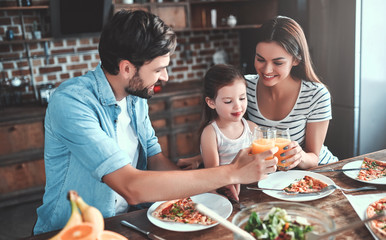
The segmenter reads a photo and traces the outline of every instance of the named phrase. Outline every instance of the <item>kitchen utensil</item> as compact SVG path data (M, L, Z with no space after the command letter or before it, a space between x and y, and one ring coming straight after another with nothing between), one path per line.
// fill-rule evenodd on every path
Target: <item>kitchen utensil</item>
M346 226L327 233L322 234L318 234L313 232L306 233L306 238L304 239L311 240L316 240L328 237L329 236L337 235L337 234L357 227L360 226L366 222L378 219L383 217L386 216L386 211L381 212L383 213L377 215L373 217L362 220L360 220L353 222Z
M147 235L148 238L154 240L165 240L165 239L161 237L150 232L144 230L124 220L123 221L122 219L121 224L127 227L131 228L140 232L146 235Z
M320 173L321 172L339 172L350 171L354 171L358 170L358 171L362 170L366 170L369 168L349 168L347 169L327 169L317 170L319 169L313 170L309 170L312 172Z
M343 191L351 192L360 191L372 190L376 190L378 189L374 186L368 186L356 188L349 189L340 187L335 185L330 185L324 188L319 191L311 192L298 192L286 191L282 189L263 188L259 188L247 187L248 190L264 190L281 191L288 194L319 194L328 191L332 189L339 189Z
M255 239L252 235L235 225L219 215L215 212L208 208L202 204L198 203L196 203L194 204L196 209L203 214L207 215L221 224L225 227L243 237L244 239L255 240Z
M340 187L338 186L336 186L336 189L338 189L349 192L361 191L370 190L376 190L378 189L374 186L368 186L356 188L349 189Z
M301 192L289 191L281 189L269 188L261 188L249 187L245 187L249 190L256 190L260 191L267 190L276 191L280 191L287 194L292 194L294 195L298 194L302 195L305 194L307 195L316 194L316 195L330 190L338 188L334 185L330 185L318 191L308 192Z

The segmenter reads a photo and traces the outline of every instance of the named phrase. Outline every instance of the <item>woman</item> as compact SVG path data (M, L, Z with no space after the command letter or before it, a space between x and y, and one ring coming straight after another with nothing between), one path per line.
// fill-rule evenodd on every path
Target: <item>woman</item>
M260 30L259 37L256 47L256 53L254 65L258 75L249 75L245 76L247 80L248 107L247 112L248 118L259 126L274 127L278 129L289 129L292 142L285 147L282 156L290 157L284 160L290 165L281 170L291 169L295 167L303 169L314 167L320 164L325 164L338 161L323 144L325 139L331 114L331 106L330 93L321 82L314 72L304 32L298 23L287 17L279 16L264 24Z

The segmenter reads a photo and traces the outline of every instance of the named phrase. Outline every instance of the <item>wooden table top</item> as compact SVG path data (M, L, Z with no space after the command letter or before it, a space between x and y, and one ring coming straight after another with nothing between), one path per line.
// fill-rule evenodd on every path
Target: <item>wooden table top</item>
M233 239L233 233L229 230L222 226L218 225L212 228L194 232L175 232L162 229L154 225L146 217L147 210L140 210L105 219L105 228L119 233L125 236L130 240L139 240L148 239L145 235L123 226L120 223L121 220L126 220L145 230L158 235L168 240L209 239ZM337 228L345 226L355 221L360 219L348 200L341 191L336 190L327 197L302 203L321 209L329 214L334 220ZM330 178L339 186L343 188L353 188L371 185L378 188L374 191L366 191L351 193L353 195L381 193L386 193L386 185L379 185L363 183L352 179L348 177L342 172L327 172L320 173ZM282 201L269 196L260 191L256 191L246 190L246 185L243 185L240 195L240 202L247 206L262 202ZM336 163L329 164L316 167L315 169L339 169L347 163L352 161L363 160L364 156L379 160L386 161L386 149L376 152L363 155L348 159L342 160ZM367 228L363 225L362 227L347 231L336 236L336 239L372 239L373 237ZM51 232L40 235L26 238L35 240L46 239L57 232ZM240 211L238 204L233 204L233 211L228 220L232 220L233 216ZM249 186L256 186L256 183L248 185Z

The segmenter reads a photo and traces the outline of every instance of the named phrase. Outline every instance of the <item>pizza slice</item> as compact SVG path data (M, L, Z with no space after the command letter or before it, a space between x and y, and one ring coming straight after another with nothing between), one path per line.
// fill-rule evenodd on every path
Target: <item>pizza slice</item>
M327 184L320 180L306 175L300 180L296 182L291 184L283 189L284 191L291 192L310 192L319 191L324 188L328 186Z
M367 208L366 212L367 218L369 218L381 213L382 211L386 211L386 197L383 198L378 200L370 204ZM374 233L376 235L381 239L386 239L386 218L380 218L382 219L374 220L369 223L370 227Z
M367 168L367 170L360 170L360 171L357 178L364 181L368 181L384 177L386 177L386 162L381 161L365 157L361 165L361 168Z
M194 208L194 203L190 197L187 198L179 199L175 200L167 201L158 206L153 212L152 215L158 219L163 221L176 222L190 224L212 225L217 222L206 216L202 214Z

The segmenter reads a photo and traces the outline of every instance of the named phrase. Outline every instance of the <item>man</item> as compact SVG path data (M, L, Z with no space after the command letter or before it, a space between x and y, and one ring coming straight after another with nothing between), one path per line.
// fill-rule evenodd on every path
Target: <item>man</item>
M273 153L275 148L260 155L249 156L248 149L242 150L233 164L218 168L182 171L163 155L157 138L149 120L147 99L153 95L154 84L158 81L168 81L167 67L176 45L176 34L156 16L142 11L129 12L121 11L114 15L101 34L99 49L101 64L94 70L84 75L63 82L54 93L47 108L45 123L45 152L46 184L43 205L37 209L38 219L33 232L37 234L62 228L70 217L70 206L65 196L70 189L75 190L91 205L97 207L106 218L127 211L131 205L142 203L181 198L209 191L230 184L255 182L265 177L267 173L276 171L276 160L264 161L265 158Z

